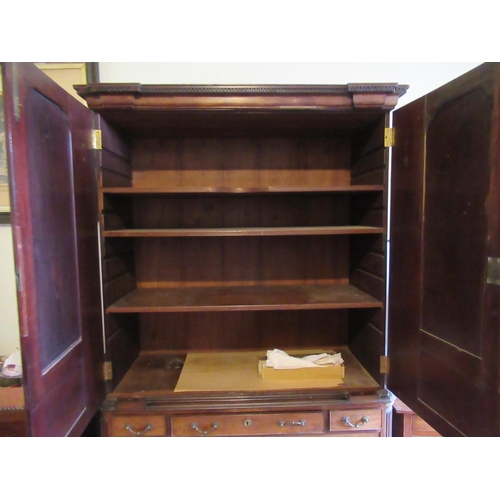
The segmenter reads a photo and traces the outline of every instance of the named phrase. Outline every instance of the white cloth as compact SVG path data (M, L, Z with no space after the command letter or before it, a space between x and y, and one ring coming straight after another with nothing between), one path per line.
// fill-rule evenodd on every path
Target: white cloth
M291 356L279 349L275 349L273 350L268 350L267 355L266 366L276 369L288 369L311 368L319 368L328 364L339 365L343 364L343 360L340 353L330 354L324 353L305 356L300 358Z
M23 372L22 365L22 361L21 354L20 350L16 349L11 355L6 358L3 364L2 369L2 375L6 378L17 378L21 377Z

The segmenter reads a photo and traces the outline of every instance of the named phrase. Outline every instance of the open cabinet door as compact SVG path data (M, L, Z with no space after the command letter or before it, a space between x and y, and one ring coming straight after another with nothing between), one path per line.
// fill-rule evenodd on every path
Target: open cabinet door
M92 113L33 65L26 63L4 63L3 70L6 124L16 267L18 274L18 293L25 392L30 434L34 436L53 436L80 435L96 411L104 396L102 330L99 271L97 216L96 176L91 145Z
M499 396L500 272L500 141L499 118L500 64L487 63L393 113L396 141L393 150L390 264L389 317L388 323L390 367L389 388L443 436L498 436L500 428Z

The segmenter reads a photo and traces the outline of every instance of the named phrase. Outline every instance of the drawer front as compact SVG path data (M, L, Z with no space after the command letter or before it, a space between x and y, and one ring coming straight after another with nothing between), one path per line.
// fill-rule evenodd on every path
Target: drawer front
M330 412L330 431L347 431L351 432L355 431L378 430L382 428L382 415L380 409L362 409L352 410L346 409L344 410L336 410Z
M194 415L173 417L171 421L172 436L243 436L270 435L287 435L316 434L324 432L324 417L322 412L298 412L296 413L276 413L217 415Z
M165 418L160 415L131 415L129 416L123 415L111 417L110 430L110 436L119 437L149 437L166 436L166 431Z

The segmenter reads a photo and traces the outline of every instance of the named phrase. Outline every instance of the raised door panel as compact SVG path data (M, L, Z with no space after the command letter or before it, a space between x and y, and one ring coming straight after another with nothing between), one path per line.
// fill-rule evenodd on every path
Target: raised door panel
M103 399L102 366L102 328L99 281L96 178L92 151L90 147L91 112L31 64L6 63L4 67L7 130L11 173L12 211L16 265L19 271L19 299L24 375L30 434L36 436L80 435Z
M390 388L443 435L487 436L499 434L498 351L500 286L487 282L488 258L500 256L498 229L500 198L498 178L500 172L498 142L499 136L498 117L499 65L485 64L447 85L395 112L396 144L394 148L392 192L389 337L389 349L391 360Z

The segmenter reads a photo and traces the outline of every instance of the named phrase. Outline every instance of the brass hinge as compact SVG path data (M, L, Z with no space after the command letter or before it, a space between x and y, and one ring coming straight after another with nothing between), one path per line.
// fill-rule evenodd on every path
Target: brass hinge
M487 283L490 284L500 285L500 258L488 257L487 270Z
M16 288L18 292L20 292L22 291L21 278L21 273L20 269L16 269L15 274L16 284Z
M385 356L381 356L380 359L380 373L383 374L388 374L390 369L390 361L389 357Z
M112 372L112 362L105 362L103 368L104 379L105 381L110 380L112 380L113 377Z
M102 149L102 134L101 130L97 129L95 129L91 131L91 149L100 150Z
M384 135L384 147L393 147L395 144L395 129L393 128L385 128Z

